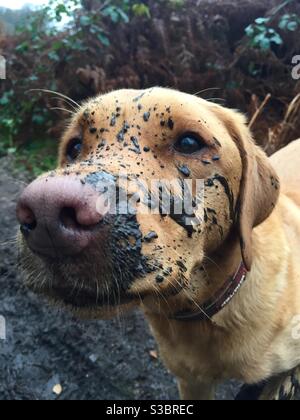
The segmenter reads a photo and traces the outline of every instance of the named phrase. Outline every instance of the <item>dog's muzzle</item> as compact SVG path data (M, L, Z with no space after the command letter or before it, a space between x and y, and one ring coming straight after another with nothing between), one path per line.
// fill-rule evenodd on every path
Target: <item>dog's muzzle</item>
M37 179L25 189L17 205L17 215L23 236L32 252L49 258L53 258L77 255L87 248L100 233L105 213L98 210L101 197L97 191L90 184L83 182L74 176L68 176L48 176Z

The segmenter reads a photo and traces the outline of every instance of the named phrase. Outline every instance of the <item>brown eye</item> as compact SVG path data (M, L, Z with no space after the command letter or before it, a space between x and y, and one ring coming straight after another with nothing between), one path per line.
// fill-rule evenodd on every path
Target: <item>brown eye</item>
M204 142L199 139L199 138L192 134L185 134L179 138L175 144L175 150L180 153L183 154L187 154L187 155L196 153L202 150L205 146Z
M71 162L75 161L80 155L82 150L82 139L78 137L71 140L67 148L67 150L66 152L68 160Z

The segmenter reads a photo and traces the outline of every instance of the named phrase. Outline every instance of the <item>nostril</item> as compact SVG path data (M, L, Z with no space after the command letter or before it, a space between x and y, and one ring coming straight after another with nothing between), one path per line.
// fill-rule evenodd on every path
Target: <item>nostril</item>
M61 210L59 218L61 223L65 228L75 230L80 228L81 227L77 220L76 210L74 208L68 207L66 207Z
M22 224L20 227L21 233L26 237L28 237L31 232L36 228L37 224L35 221L34 223L30 224Z
M30 207L24 205L19 207L17 211L17 215L20 225L21 232L26 236L27 236L36 228L37 224L36 218L34 213L30 208Z
M99 214L95 215L90 213L88 209L84 209L78 208L78 209L71 207L64 207L60 212L59 219L61 226L67 229L81 231L86 230L90 230L96 226L102 221L102 216L101 218Z

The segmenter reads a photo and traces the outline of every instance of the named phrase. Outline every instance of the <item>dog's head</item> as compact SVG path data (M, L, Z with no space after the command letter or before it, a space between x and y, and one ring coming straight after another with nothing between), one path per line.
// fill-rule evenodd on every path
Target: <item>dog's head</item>
M233 236L240 237L241 251L246 267L250 269L252 261L251 237L253 228L264 221L271 213L276 203L279 191L278 180L264 153L254 145L243 116L235 112L193 96L166 89L156 88L143 91L121 90L91 100L83 105L74 116L61 141L58 169L39 178L26 188L19 201L17 211L22 233L20 237L21 259L28 284L36 290L83 313L101 316L114 312L114 308L134 304L149 296L165 299L181 292L182 288L200 287L196 279L201 278L205 257L210 256Z

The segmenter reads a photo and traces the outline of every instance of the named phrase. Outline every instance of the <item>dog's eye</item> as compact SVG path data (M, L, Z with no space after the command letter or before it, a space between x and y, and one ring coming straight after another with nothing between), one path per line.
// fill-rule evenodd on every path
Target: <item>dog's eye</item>
M175 144L175 150L180 153L183 154L193 154L202 150L205 145L201 140L194 135L192 134L185 134L179 138Z
M79 156L82 150L82 139L78 137L71 140L67 148L67 149L66 153L68 158L71 162L76 160Z

